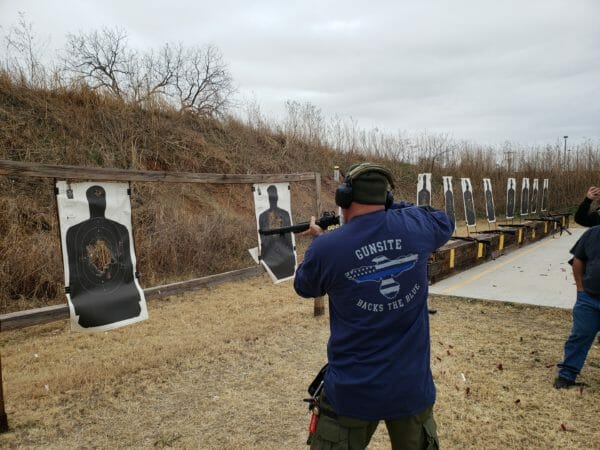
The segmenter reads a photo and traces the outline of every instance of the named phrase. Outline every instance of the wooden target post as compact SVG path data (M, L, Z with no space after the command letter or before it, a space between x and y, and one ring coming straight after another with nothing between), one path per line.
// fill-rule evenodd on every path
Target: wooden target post
M315 191L316 191L314 207L315 215L316 217L320 217L321 213L321 178L320 173L315 173ZM314 298L314 317L324 315L325 310L324 301L324 296Z

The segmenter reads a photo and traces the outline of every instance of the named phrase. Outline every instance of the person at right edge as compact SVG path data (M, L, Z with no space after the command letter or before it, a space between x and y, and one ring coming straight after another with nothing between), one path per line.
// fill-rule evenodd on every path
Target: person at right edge
M575 381L585 362L588 353L600 328L600 225L596 225L587 230L579 239L571 250L574 257L571 262L577 291L577 297L572 313L573 321L571 333L564 346L564 361L557 365L559 369L558 376L554 382L554 387L558 389L581 385Z
M564 361L557 365L559 369L558 376L554 381L554 387L558 389L569 388L580 384L575 381L582 368L590 348L600 328L600 225L600 214L596 211L590 211L592 202L600 197L600 187L591 186L588 190L587 195L579 206L574 218L577 224L587 227L593 227L583 234L571 250L574 257L569 262L572 266L577 292L576 302L573 308L573 321L571 333L565 344L564 351Z
M591 186L588 191L586 196L579 206L574 216L575 222L583 226L589 227L597 225L600 225L600 214L598 210L594 211L590 211L591 207L593 201L600 198L600 187Z
M343 184L336 190L336 204L342 208L344 225L326 234L311 220L310 228L304 233L314 237L296 274L294 288L300 296L310 298L329 294L330 334L327 350L328 364L324 379L324 388L319 399L319 416L314 434L309 438L311 449L365 449L380 421L384 419L393 449L439 449L433 410L436 395L430 364L430 337L427 301L428 291L427 262L430 254L448 241L454 229L454 223L445 212L428 207L417 207L405 202L393 203L393 176L387 168L378 164L364 163L350 167Z

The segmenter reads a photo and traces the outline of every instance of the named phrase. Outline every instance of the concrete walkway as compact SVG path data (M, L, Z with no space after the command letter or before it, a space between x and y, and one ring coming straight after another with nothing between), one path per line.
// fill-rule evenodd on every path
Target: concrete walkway
M429 287L431 293L464 297L566 308L572 308L575 301L575 287L571 267L567 262L571 257L569 251L578 239L586 230L585 228L574 228L569 230L573 235L563 232L562 237L558 234L514 251L498 258L443 280Z

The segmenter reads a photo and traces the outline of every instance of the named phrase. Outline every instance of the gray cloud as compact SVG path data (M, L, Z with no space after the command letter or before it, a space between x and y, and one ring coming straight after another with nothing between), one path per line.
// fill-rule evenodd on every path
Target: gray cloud
M596 24L600 11L600 3L593 0L547 0L488 2L472 0L406 2L380 1L342 2L303 1L292 4L266 0L251 2L227 0L212 4L180 0L126 1L107 0L103 2L6 0L0 4L0 24L5 26L16 19L16 10L25 11L40 35L51 34L54 47L61 47L65 33L116 25L128 29L132 46L151 47L178 40L188 44L214 43L221 49L243 97L253 96L267 113L282 114L284 99L311 101L327 114L356 118L361 127L413 131L427 130L449 133L458 138L496 144L508 140L525 143L553 142L566 133L573 139L600 138L600 75L600 35Z

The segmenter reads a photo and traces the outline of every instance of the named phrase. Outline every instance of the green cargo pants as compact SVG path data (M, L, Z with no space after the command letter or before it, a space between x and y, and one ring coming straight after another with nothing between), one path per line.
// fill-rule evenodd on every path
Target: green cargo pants
M323 393L320 400L320 413L315 434L312 438L310 450L364 450L369 443L380 421L370 421L341 416L337 416ZM385 421L393 450L437 450L439 446L432 406L416 415Z

